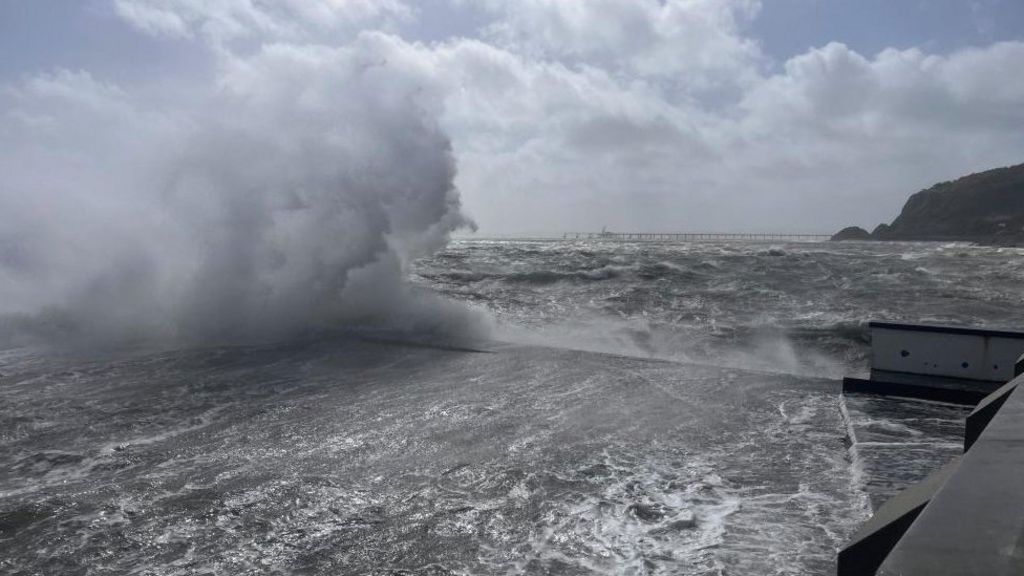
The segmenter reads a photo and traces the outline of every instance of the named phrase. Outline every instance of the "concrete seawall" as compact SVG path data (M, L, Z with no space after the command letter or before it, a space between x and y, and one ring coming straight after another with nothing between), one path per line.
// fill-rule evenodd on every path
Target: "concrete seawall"
M877 574L891 576L974 574L996 576L1024 575L1024 394L1018 385L1024 381L1023 375L1014 380L1003 403L966 452L956 469L937 491L903 535L882 564Z
M1024 340L1021 333L940 327L872 323L873 366L871 379L845 378L844 393L886 394L976 404L965 425L964 455L885 503L838 554L837 571L840 576L916 576L976 574L981 575L1024 575L1024 391L1019 391L1024 380L1024 357L1010 359ZM972 378L955 378L957 367L971 373ZM923 374L908 372L920 362ZM975 361L981 364L978 371L968 370ZM907 357L922 359L911 364ZM1007 377L1007 366L1015 367ZM994 381L1005 376L1002 384Z
M1019 390L1024 376L1019 376L979 404L968 418L964 455L898 495L882 506L839 553L837 569L838 576L865 576L869 575L902 576L980 575L1005 576L1024 574L1024 391Z

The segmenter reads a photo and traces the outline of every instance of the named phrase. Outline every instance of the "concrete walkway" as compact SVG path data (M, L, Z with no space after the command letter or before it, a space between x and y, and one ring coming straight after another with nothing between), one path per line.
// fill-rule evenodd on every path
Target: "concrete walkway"
M917 576L966 575L1008 576L1024 574L1024 393L1018 385L964 456L959 467L933 497L891 552L877 573L881 575ZM1024 382L1022 375L1016 379L1017 384Z

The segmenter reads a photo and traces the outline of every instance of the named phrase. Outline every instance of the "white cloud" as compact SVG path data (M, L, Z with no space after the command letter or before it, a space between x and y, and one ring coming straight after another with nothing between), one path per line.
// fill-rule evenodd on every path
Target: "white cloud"
M343 125L340 114L359 117L357 108L371 103L343 98L347 84L325 85L319 77L332 78L337 53L357 47L362 66L400 69L430 96L416 99L424 115L435 119L450 137L459 168L457 179L469 210L486 232L543 231L609 226L621 229L793 229L827 231L848 223L869 225L892 218L908 194L935 181L1024 159L1024 79L1016 70L1024 54L1024 43L1007 42L939 56L915 48L862 55L837 42L813 49L776 66L769 62L746 28L763 8L757 0L452 0L452 10L480 10L488 19L477 38L452 38L436 44L420 44L399 38L391 23L416 16L417 10L398 2L285 2L270 4L236 0L117 0L124 19L145 29L221 46L219 88L226 95L258 104L265 133L300 122ZM20 123L45 122L49 110L20 110ZM359 28L386 29L385 33L359 33Z
M154 34L188 38L199 34L217 43L239 39L254 38L276 40L303 41L321 39L333 32L352 31L358 26L381 25L410 18L413 11L400 0L278 0L274 2L261 2L257 0L114 0L117 13L129 23Z
M743 36L740 29L760 10L760 1L754 0L481 0L480 4L501 16L486 29L486 36L502 46L530 57L562 61L569 64L599 67L613 73L659 80L684 91L693 92L743 85L753 80L765 60L756 42Z
M500 47L476 41L463 41L434 49L438 76L449 79L447 122L461 164L460 184L469 208L487 231L593 229L605 224L622 229L794 229L825 232L851 222L868 226L893 217L908 194L933 182L1024 159L1024 90L1015 71L1024 43L1003 43L940 57L915 50L887 50L871 58L833 43L790 59L778 73L746 82L737 105L710 105L644 74L624 74L617 63L563 61L505 44Z

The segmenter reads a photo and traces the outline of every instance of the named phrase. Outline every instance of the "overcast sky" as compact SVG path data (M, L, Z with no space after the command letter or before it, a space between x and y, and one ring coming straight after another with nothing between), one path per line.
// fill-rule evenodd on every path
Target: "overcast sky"
M436 122L451 141L464 212L479 225L479 234L556 233L573 230L688 231L832 231L851 223L869 228L893 218L908 195L928 185L979 170L1024 162L1024 3L1019 0L423 0L81 0L0 0L0 145L9 151L38 144L40 131L89 137L74 140L99 149L123 137L105 131L137 131L137 147L156 146L146 135L163 130L169 116L138 112L193 107L197 94L226 89L272 54L286 53L304 63L329 65L340 49L351 47L369 63L414 69L424 90L437 95ZM9 159L0 194L27 194L40 165ZM306 96L327 102L347 86L341 82ZM70 102L87 102L76 115L95 114L94 122L69 118ZM91 179L84 193L101 202L103 179ZM273 82L304 83L308 78L276 70ZM132 110L131 122L102 120L113 110ZM62 171L62 160L50 160L48 170Z

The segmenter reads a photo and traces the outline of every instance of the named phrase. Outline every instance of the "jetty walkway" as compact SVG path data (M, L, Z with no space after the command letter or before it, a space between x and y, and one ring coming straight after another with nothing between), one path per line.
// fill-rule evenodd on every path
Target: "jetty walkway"
M567 232L562 235L562 240L599 240L622 241L691 241L714 240L807 241L824 241L831 237L827 234L787 233L659 233L635 232Z

